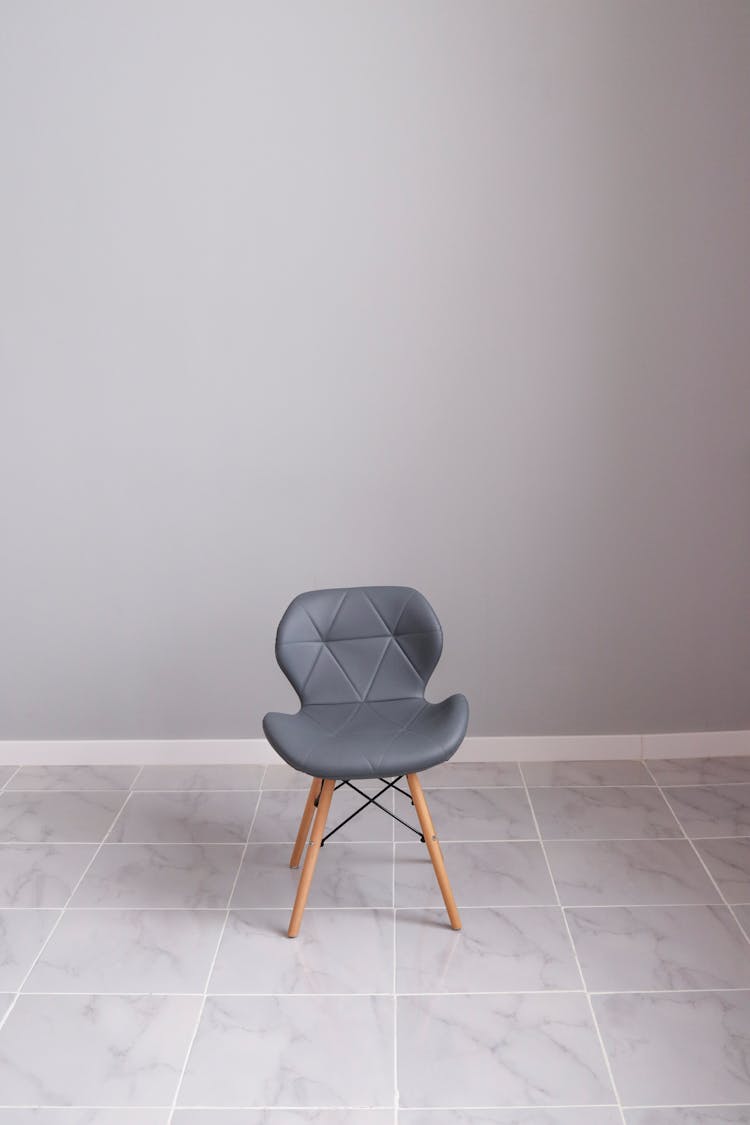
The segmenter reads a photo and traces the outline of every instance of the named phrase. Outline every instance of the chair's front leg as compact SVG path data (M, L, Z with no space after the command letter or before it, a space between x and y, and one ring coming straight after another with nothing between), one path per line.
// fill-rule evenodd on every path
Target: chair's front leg
M288 931L288 936L293 938L297 936L300 926L315 868L336 781L328 779L323 781L313 828L296 896Z
M315 807L315 802L321 792L322 782L320 778L313 778L303 813L294 847L290 861L290 868L298 867L311 824Z
M455 930L461 930L461 922L445 867L443 856L430 814L417 773L407 774L407 780L414 804L436 876L448 914L451 926Z

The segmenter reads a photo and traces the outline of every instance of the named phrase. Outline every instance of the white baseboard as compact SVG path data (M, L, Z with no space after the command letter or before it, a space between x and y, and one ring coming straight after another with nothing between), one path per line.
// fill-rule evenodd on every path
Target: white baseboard
M637 735L529 736L467 737L456 755L458 761L553 761L750 755L750 730ZM234 763L266 764L279 760L264 738L251 739L102 740L38 741L0 740L0 764L163 764Z
M697 732L650 734L643 736L643 758L704 757L750 755L750 730L739 731Z
M518 736L472 737L466 738L456 755L456 759L468 761L557 761L611 759L632 759L641 757L641 735L587 735L583 736Z

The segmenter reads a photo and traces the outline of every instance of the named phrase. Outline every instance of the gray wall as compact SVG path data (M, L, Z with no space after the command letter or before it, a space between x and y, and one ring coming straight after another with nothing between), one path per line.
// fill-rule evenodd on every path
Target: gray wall
M472 701L472 734L621 732L750 727L750 602L750 3L728 0L451 0L290 3L286 0L133 0L0 3L1 469L2 532L0 738L258 736L262 712L292 702L271 655L276 620L294 592L319 585L407 582L428 594L446 626L446 653L432 695L463 688Z

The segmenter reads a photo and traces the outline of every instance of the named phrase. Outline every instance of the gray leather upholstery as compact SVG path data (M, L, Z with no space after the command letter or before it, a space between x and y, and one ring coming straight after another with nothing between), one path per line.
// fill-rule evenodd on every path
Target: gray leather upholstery
M435 705L424 700L424 690L442 652L442 631L436 615L424 596L411 588L390 586L311 591L294 598L279 624L276 642L277 660L301 699L301 709L297 714L268 713L262 723L268 741L286 762L311 776L341 780L416 773L453 756L466 733L469 703L459 693Z

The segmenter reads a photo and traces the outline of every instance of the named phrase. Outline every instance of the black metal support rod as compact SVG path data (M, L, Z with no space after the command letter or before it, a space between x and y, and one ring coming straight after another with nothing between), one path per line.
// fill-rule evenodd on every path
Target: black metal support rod
M377 798L383 795L394 783L385 782L383 789L377 792L374 797L368 797L367 794L360 790L348 780L340 784L349 786L362 796L366 798L365 803L336 827L324 836L321 842L321 848L324 844L324 842L372 803L377 804ZM389 811L378 804L378 807L387 812Z
M403 789L397 785L394 781L391 785L393 789L394 789L411 800L411 795L409 791ZM384 782L387 780L383 778L379 778L380 781ZM413 804L413 800L411 803Z
M419 836L420 840L424 843L424 837L422 833L400 817L380 804L374 797L371 803L375 804L377 807L386 813L393 819L397 821L414 833ZM350 787L352 788L362 796L366 796L366 794L350 783ZM357 812L361 812L367 805L361 807Z
M335 788L337 789L344 785L348 786L365 799L365 803L357 809L338 825L324 836L321 842L321 848L326 841L366 808L372 804L396 820L419 837L424 842L422 833L380 804L378 798L390 789L394 788L403 775L400 775L390 782L382 778L378 779L384 782L384 787L373 796L369 796L350 781L346 780L339 783Z

